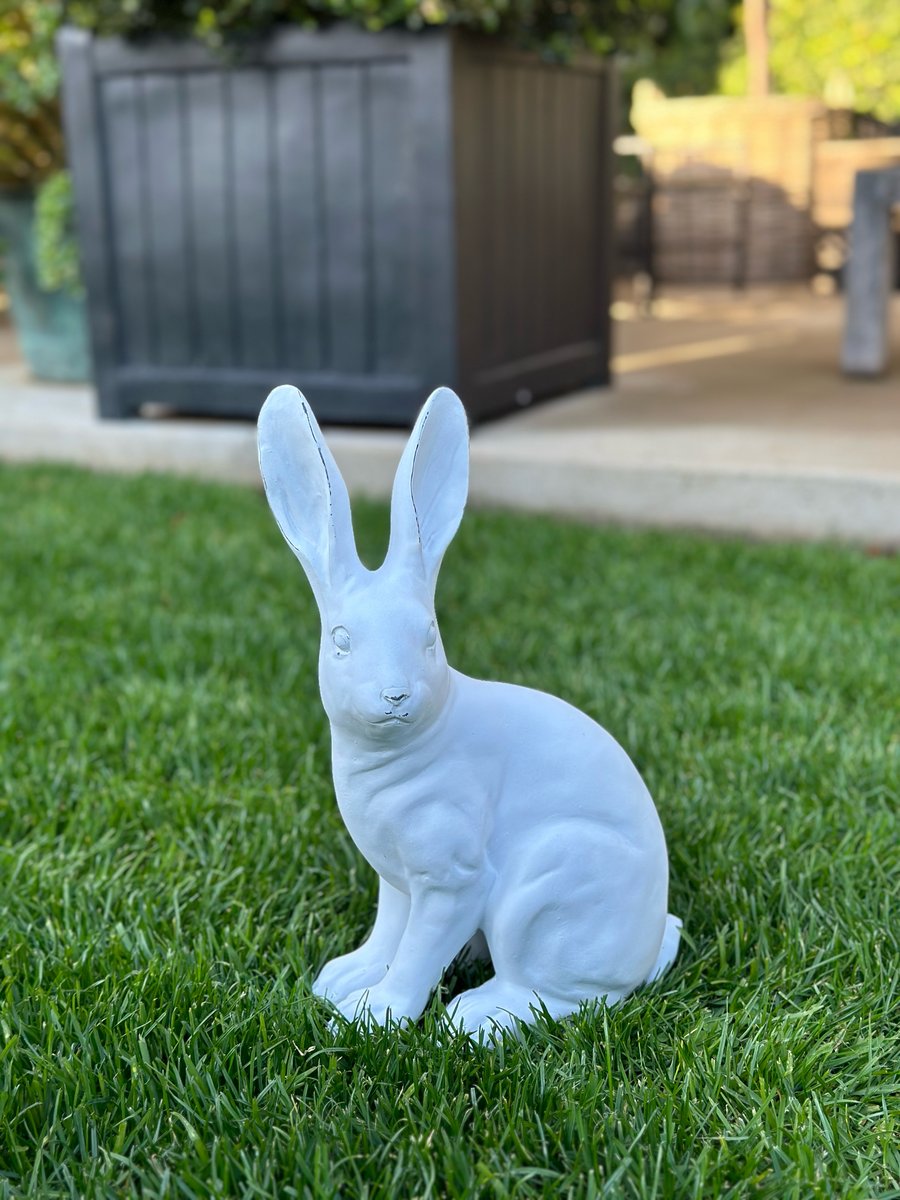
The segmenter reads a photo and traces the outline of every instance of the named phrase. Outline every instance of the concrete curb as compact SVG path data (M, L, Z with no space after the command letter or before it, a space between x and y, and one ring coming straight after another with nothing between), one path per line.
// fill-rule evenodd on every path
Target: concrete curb
M773 467L779 456L770 436L754 446L751 434L736 439L734 430L694 429L689 438L668 429L606 430L586 438L579 430L563 433L539 427L493 425L475 431L472 441L471 503L627 525L684 528L769 538L842 540L891 547L900 545L900 472L822 467L804 461ZM0 460L8 462L53 462L115 472L162 472L259 487L254 427L248 423L177 419L101 422L94 417L90 389L24 386L3 388ZM401 431L332 429L326 433L352 492L378 499L387 498L405 437ZM781 451L798 458L798 448L782 438ZM808 457L816 457L806 436L801 440Z

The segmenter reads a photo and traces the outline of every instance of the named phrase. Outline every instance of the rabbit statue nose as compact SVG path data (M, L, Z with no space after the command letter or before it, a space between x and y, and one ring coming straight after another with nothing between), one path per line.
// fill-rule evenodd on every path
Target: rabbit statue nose
M398 688L385 688L381 694L381 698L387 703L394 705L401 703L409 697L409 691Z

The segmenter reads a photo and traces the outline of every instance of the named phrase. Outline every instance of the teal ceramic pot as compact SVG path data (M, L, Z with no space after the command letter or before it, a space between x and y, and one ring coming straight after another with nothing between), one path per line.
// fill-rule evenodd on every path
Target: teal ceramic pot
M3 284L9 295L13 320L22 353L32 374L39 379L70 382L83 382L92 378L84 299L61 291L48 292L39 287L34 266L33 197L27 193L0 192L0 247L3 265Z

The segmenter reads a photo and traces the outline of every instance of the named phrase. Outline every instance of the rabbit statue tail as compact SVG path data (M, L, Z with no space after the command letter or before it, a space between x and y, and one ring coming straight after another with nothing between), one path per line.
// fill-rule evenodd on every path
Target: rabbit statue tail
M658 957L645 982L650 983L661 977L667 971L674 961L678 951L682 926L682 920L672 914L668 914Z

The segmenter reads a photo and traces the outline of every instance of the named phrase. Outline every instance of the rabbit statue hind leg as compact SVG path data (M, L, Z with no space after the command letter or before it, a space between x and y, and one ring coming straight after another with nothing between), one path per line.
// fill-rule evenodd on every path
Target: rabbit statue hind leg
M662 977L668 970L676 959L680 942L683 921L678 917L670 913L667 917L663 938L658 957L651 972L645 982L651 983Z
M599 1001L611 1006L626 998L628 991L608 990L599 994L595 987L587 987L581 995L578 991L559 996L547 988L533 988L496 975L479 987L460 994L449 1004L448 1013L451 1024L474 1039L491 1039L504 1030L515 1030L522 1024L531 1024L537 1012L544 1011L552 1018L560 1019L575 1013L584 1002ZM660 978L671 966L677 955L682 923L678 917L668 913L661 949L656 963L644 982L649 984Z
M676 958L682 922L664 910L668 876L657 845L637 846L590 821L568 819L548 828L516 857L515 867L508 867L486 915L485 930L495 970L494 978L451 1001L449 1012L451 1023L475 1038L533 1021L535 1010L544 1009L553 1018L568 1016L586 1002L617 1003L641 985L660 977Z

